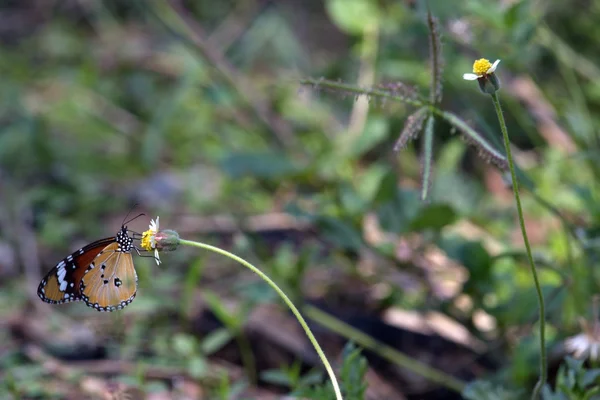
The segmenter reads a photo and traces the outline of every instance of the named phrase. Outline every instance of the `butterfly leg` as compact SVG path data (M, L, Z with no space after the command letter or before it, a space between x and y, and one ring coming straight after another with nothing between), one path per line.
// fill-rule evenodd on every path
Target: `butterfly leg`
M160 259L156 257L153 255L143 255L140 253L140 249L136 247L134 247L138 255L139 256L145 258L152 258L156 260L154 261L160 262Z

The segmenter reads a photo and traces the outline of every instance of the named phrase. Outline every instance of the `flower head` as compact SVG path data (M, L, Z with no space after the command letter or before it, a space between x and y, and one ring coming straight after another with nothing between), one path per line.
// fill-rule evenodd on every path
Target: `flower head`
M500 62L500 60L496 60L492 65L489 60L481 58L483 59L476 60L473 65L473 73L467 73L462 75L465 80L475 80L491 74L495 72L497 66Z
M142 234L141 244L140 244L143 249L147 251L151 251L154 250L154 257L158 265L161 263L158 252L156 236L159 231L159 216L157 216L156 220L151 220L149 227L149 229Z
M600 320L598 320L598 310L600 307L600 297L596 295L593 297L592 306L592 313L593 317L591 321L587 321L582 318L579 321L581 328L583 332L575 336L566 339L565 343L565 347L568 352L572 353L575 357L584 359L589 357L592 360L596 360L600 358Z
M478 80L479 85L482 92L492 94L496 92L500 87L500 82L494 73L500 61L498 58L492 65L489 60L483 58L475 61L473 65L473 73L467 73L463 74L463 79L468 80Z
M159 251L171 251L176 250L180 243L179 235L176 231L170 230L159 230L159 217L157 216L156 220L152 220L147 231L143 232L141 240L141 247L148 252L154 250L154 257L157 263L160 264Z
M565 345L566 350L574 355L574 357L584 359L589 357L592 360L596 360L600 358L600 324L596 321L590 325L587 321L581 319L580 324L583 332L567 339L566 338Z

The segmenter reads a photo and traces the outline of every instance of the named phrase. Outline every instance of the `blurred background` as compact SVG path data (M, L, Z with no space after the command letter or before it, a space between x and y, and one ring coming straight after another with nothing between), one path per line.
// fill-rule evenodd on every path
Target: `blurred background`
M2 0L0 8L0 398L55 399L109 398L196 399L277 399L296 393L307 398L332 398L322 364L294 318L270 287L249 271L229 259L192 248L161 254L163 264L133 255L140 283L135 301L121 312L99 313L80 303L48 306L35 295L39 280L66 255L97 239L114 235L128 212L147 214L131 223L129 228L143 233L152 217L160 216L160 227L177 230L181 237L220 246L252 262L276 281L305 315L334 368L359 373L353 379L366 384L365 399L461 399L462 385L478 380L511 388L530 389L538 377L537 300L526 260L511 190L501 171L481 158L450 126L440 121L435 128L434 174L429 203L420 202L420 140L398 154L391 150L412 108L402 103L363 98L299 83L302 78L324 78L365 87L403 83L426 95L431 76L425 2L406 0L196 0ZM599 1L431 1L428 6L439 20L445 64L442 107L471 123L495 148L504 150L493 106L474 83L461 79L477 58L499 59L500 95L520 172L526 223L546 296L551 382L564 355L563 338L579 333L578 317L593 321L592 297L598 290L600 135ZM446 382L426 377L389 358L389 351L375 345L348 362L355 330L449 376Z

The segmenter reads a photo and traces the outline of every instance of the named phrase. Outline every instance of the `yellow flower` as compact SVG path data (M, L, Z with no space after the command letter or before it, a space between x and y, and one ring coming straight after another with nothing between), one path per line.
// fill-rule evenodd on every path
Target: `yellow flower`
M473 73L467 73L463 74L463 79L468 80L477 80L481 91L484 93L492 95L500 89L500 82L498 78L494 73L500 61L501 60L496 60L492 65L489 60L481 58L483 59L476 60L473 65Z
M157 216L156 220L151 220L149 227L149 229L142 234L141 244L140 244L143 249L150 252L150 251L154 250L154 257L157 263L160 264L160 260L157 246L156 235L159 230L159 217Z
M463 74L463 79L468 80L474 80L487 76L485 75L490 75L494 73L500 61L498 58L492 65L489 60L482 58L483 59L476 60L473 65L473 73L467 73Z

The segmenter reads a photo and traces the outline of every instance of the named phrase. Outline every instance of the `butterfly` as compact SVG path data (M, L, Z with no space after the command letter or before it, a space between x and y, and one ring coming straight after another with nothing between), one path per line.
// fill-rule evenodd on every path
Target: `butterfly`
M50 270L40 283L37 292L42 301L52 304L61 304L76 301L84 301L86 305L100 311L113 311L122 309L131 303L136 296L138 279L131 253L132 249L138 250L133 244L134 237L130 236L127 227L123 224L115 236L98 240L87 245L66 257Z

